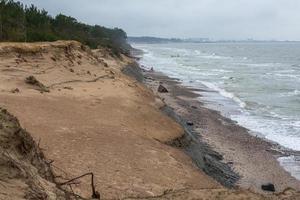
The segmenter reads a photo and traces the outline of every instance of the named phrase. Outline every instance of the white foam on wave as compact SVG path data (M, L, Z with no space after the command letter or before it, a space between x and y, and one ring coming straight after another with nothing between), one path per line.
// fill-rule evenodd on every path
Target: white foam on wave
M194 50L195 54L197 55L201 55L202 53L202 52L198 50Z
M251 115L248 113L243 113L243 115L232 115L231 118L236 121L242 126L243 126L254 132L258 133L261 137L262 136L271 141L273 141L285 147L285 148L292 149L298 151L300 151L300 137L298 137L296 133L300 131L300 127L296 127L298 126L300 122L298 121L294 121L288 120L284 121L280 121L272 119L268 119L258 116ZM288 132L286 131L289 130ZM286 133L284 134L281 133Z
M233 59L231 57L221 56L217 55L213 53L213 54L204 55L200 55L201 58L208 59L219 59L217 60L224 59Z
M297 81L300 77L300 75L294 74L287 74L275 73L274 75L279 77L292 78L297 79Z
M281 166L285 169L290 172L292 176L293 176L299 180L300 180L300 157L292 155L293 156L282 157L278 158L278 160Z
M192 51L184 48L173 48L165 47L163 48L159 48L162 50L167 51L167 54L170 54L171 57L182 57L187 56L192 54Z
M226 56L217 55L216 53L212 53L210 54L202 52L199 50L194 50L194 54L199 57L201 58L208 59L232 59L232 57Z
M277 63L236 63L236 64L249 66L250 67L273 67L279 64Z
M233 71L221 69L212 69L211 71L217 72L228 73L232 72Z
M208 82L204 81L200 81L202 84L209 88L214 90L218 92L223 96L231 99L238 103L241 108L245 108L246 107L246 103L244 102L239 98L232 93L228 92L225 90L219 87L215 84Z
M274 141L283 146L289 149L296 150L296 151L300 151L300 138L296 136L284 135L277 133L278 134L270 135L270 134L265 137L268 139Z
M184 54L189 53L199 58L197 59L208 58L219 59L216 54L211 54L203 53L197 50L186 51L183 49L168 49L169 52L165 52L162 54L154 49L143 48L146 53L141 61L147 68L153 66L155 70L160 71L171 77L175 77L181 79L185 85L193 81L192 85L197 87L197 82L204 85L227 99L231 99L234 104L234 109L242 111L240 114L233 116L228 116L237 121L240 125L245 127L252 131L259 133L268 139L276 142L288 148L296 150L300 150L300 138L298 134L300 133L300 122L292 118L289 119L281 114L276 113L270 108L263 111L263 115L258 117L256 113L249 114L251 106L245 102L234 93L226 91L219 83L215 81L222 79L230 79L230 75L225 73L231 73L234 71L230 71L226 68L221 69L217 68L211 69L207 69L191 65L182 60L182 58L173 58L169 56L177 53ZM269 63L257 64L249 64L249 66L256 67L275 67L276 63ZM281 94L291 96L300 94L299 89ZM281 72L282 74L287 73L290 75L291 70L280 70L276 69L275 73ZM270 73L274 76L274 70ZM222 101L225 99L216 99ZM235 106L238 105L240 109Z
M278 96L283 97L288 97L299 96L300 95L300 91L296 89L296 90L291 91L291 92L282 93Z

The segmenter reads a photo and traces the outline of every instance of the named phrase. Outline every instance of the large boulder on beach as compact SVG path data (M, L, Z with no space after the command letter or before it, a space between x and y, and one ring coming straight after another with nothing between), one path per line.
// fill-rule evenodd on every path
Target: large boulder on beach
M168 93L168 91L161 83L158 88L158 92L163 93Z

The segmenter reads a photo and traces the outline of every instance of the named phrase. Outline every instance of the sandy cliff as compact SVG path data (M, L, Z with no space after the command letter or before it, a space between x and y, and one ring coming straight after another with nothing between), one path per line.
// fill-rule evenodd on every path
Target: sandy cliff
M182 150L164 144L182 136L183 130L179 125L162 113L159 109L163 104L152 92L134 79L122 74L123 67L134 61L124 55L120 58L112 57L107 50L103 49L93 51L77 42L71 41L59 41L52 43L35 43L31 44L11 43L0 43L0 107L4 108L18 118L22 127L26 129L43 151L56 178L51 182L62 183L75 177L90 172L94 172L96 189L103 199L241 199L273 199L280 198L296 199L295 193L289 190L285 193L270 197L263 197L247 191L233 190L226 189L210 177L199 170ZM85 177L68 186L64 185L63 189L86 198L91 198L90 177ZM10 177L9 185L19 192L0 192L0 198L5 199L24 198L28 188L17 186L20 180L26 182L26 178ZM0 187L6 188L6 182L0 179ZM52 196L48 195L48 199L56 199ZM51 186L55 190L59 190L56 186Z

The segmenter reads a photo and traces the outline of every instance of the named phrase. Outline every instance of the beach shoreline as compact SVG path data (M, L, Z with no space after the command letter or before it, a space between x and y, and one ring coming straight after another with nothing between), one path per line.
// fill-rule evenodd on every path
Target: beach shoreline
M241 176L230 168L231 164L223 161L226 157L208 145L203 136L196 132L197 121L187 114L192 114L199 119L199 113L188 109L201 110L201 118L207 120L216 119L212 116L205 117L206 111L201 109L202 103L191 101L198 96L192 90L175 88L180 86L179 82L156 73L146 74L134 60L124 55L117 57L111 56L107 49L92 50L75 41L59 41L50 43L1 43L0 48L1 64L0 107L9 111L20 122L19 126L26 130L44 154L47 162L53 172L54 180L50 183L58 183L66 193L88 199L98 192L102 199L243 199L299 199L299 192L289 187L295 188L291 180L282 175L278 177L291 182L282 185L282 190L276 186L276 191L260 194L239 187L236 183ZM24 199L28 191L38 196L40 192L23 186L28 180L28 176L23 176L23 182L7 173L0 182L1 198ZM6 148L8 144L16 145L23 153L24 138L15 143L14 137L6 143L6 135L13 135L14 131L7 132L6 121L1 118L0 131L1 148ZM84 178L70 188L63 184L89 173L94 173L94 190L91 196L91 180ZM162 95L156 92L160 80L170 92ZM41 187L41 192L47 196L51 195L51 187ZM12 165L6 165L5 169L12 170ZM11 182L10 188L6 186L7 182ZM211 123L207 123L207 127L213 127ZM17 158L24 160L23 154ZM32 173L25 168L25 173ZM225 127L220 126L220 131ZM15 192L10 192L12 187Z
M237 182L233 181L233 185L259 193L266 193L260 188L264 184L271 183L275 185L276 191L282 191L289 187L300 190L300 181L293 177L281 166L277 159L280 156L292 154L294 152L287 149L283 149L280 145L256 136L250 134L249 130L239 125L234 121L223 116L220 112L205 107L203 102L200 101L198 97L201 96L201 90L183 86L179 80L169 77L162 73L154 71L148 71L142 69L145 85L153 90L154 93L160 97L163 101L176 115L180 117L182 121L181 125L189 128L192 132L196 134L202 144L207 144L210 149L221 156L220 163L223 163L230 168L232 173L237 175L233 179L238 178ZM160 93L156 90L160 84L167 88L168 93ZM229 186L225 183L206 171L206 173L213 177L224 185ZM192 122L192 126L185 125L189 122Z

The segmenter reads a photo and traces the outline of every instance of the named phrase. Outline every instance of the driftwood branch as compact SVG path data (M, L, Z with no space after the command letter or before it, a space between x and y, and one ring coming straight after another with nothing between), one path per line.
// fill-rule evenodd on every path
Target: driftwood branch
M92 194L92 198L100 199L100 196L99 191L98 193L95 189L94 180L94 174L91 172L90 172L74 178L65 182L59 184L62 186L63 185L70 185L74 184L74 181L89 175L91 176L91 180Z
M52 84L53 85L48 86L49 88L59 85L70 83L74 83L83 82L88 83L92 82L96 82L101 79L104 78L106 78L113 79L114 77L110 75L102 75L104 76L100 76L94 79L90 80L85 80L87 81L83 80L73 80L61 82Z

